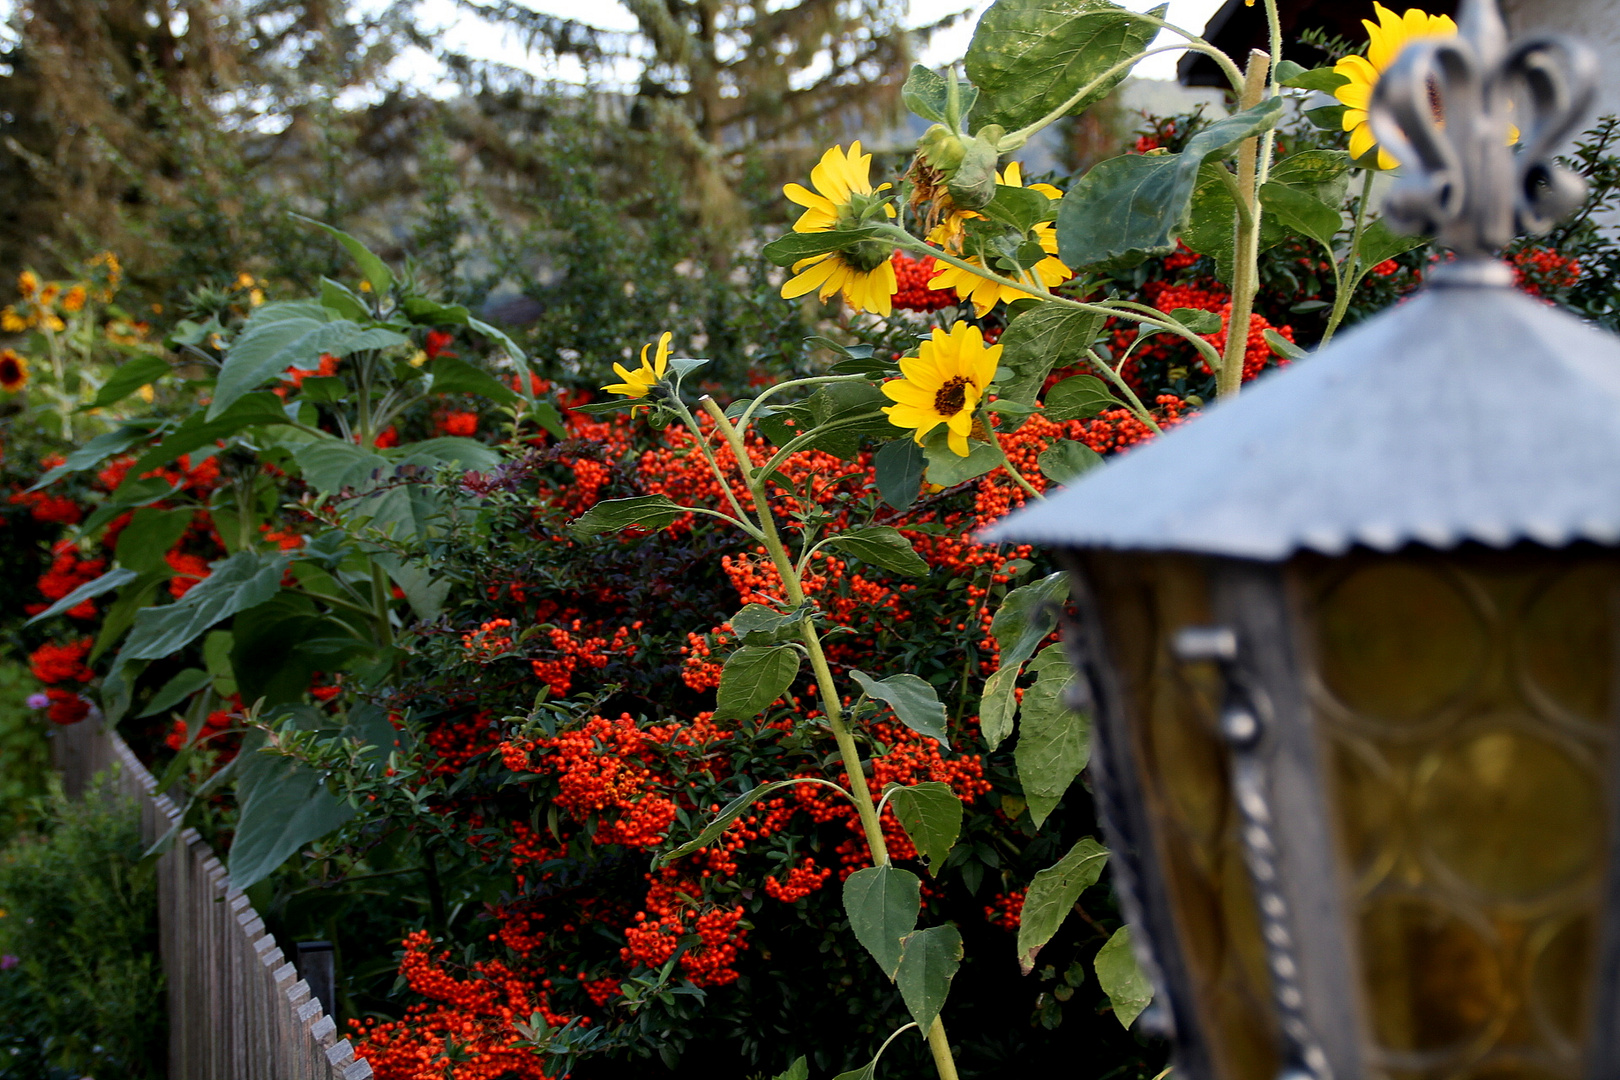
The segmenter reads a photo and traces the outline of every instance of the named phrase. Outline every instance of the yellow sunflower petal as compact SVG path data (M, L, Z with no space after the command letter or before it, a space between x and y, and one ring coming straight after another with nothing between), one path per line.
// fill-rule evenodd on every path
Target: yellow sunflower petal
M1020 162L1014 161L1008 163L1002 173L998 175L998 182L1007 186L1023 187Z
M837 262L829 257L818 257L810 267L782 285L781 294L783 298L792 299L808 293L820 287L838 268ZM796 264L795 269L805 264Z
M1368 124L1364 121L1350 130L1349 149L1352 158L1359 160L1372 150L1376 142Z
M651 369L658 379L662 379L667 372L670 349L672 338L672 332L666 331L659 340L654 363Z
M970 449L967 437L953 430L949 433L947 441L950 449L960 457L969 457Z
M1361 82L1353 81L1335 89L1334 94L1336 99L1341 103L1351 108L1364 110L1369 107L1373 90L1373 84L1369 82Z
M827 260L833 269L821 286L817 296L824 302L834 295L843 292L849 280L850 268L835 254Z

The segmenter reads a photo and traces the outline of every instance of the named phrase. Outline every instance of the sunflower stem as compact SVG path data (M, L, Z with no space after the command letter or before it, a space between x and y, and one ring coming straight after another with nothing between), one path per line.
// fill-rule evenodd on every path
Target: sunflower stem
M855 803L875 865L887 865L890 861L886 844L860 761L859 752L848 724L843 719L837 686L813 623L806 619L801 632L816 680L828 724L833 732L849 782L850 795ZM797 607L806 600L801 580L778 533L765 488L769 474L751 476L744 473L761 527L763 543L782 580L789 602ZM711 397L705 396L698 403L715 423L739 460L746 460L746 448L741 434Z
M981 413L980 420L989 436L991 444L995 447L1000 457L1003 470L1032 498L1041 501L1045 501L1045 494L1033 486L1012 463L996 433L989 423L988 412L993 411L993 406Z
M1367 168L1364 172L1362 191L1355 214L1350 243L1345 259L1336 269L1336 291L1334 305L1318 348L1325 346L1331 341L1346 314L1350 302L1362 276L1358 271L1361 244L1365 231L1367 210L1375 177L1375 171Z
M700 426L684 403L679 398L678 394L672 394L671 398L716 479L719 486L735 513L738 525L757 539L763 539L763 534L751 520L733 491L730 482L707 443ZM734 448L738 469L744 480L748 482L750 460L745 453ZM706 395L702 400L706 402L710 400Z
M1258 286L1259 208L1258 203L1260 138L1249 138L1239 146L1237 177L1240 204L1248 208L1247 221L1243 214L1234 214L1234 248L1232 298L1223 360L1217 372L1217 397L1236 395L1241 388L1249 325ZM1270 56L1259 50L1251 50L1243 92L1238 104L1240 112L1258 105L1264 95L1272 65Z

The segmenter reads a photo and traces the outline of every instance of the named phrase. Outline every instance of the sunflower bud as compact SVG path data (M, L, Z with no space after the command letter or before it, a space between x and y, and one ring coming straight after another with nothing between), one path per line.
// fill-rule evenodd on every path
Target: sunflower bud
M963 157L955 170L947 170L947 188L956 207L965 210L977 210L987 205L994 196L996 187L996 168L998 161L998 151L994 140L987 140L983 132L978 136L963 141ZM998 138L1001 130L997 128L993 134Z
M919 141L918 155L927 165L940 172L949 175L961 164L965 154L962 136L953 132L943 124L933 124Z

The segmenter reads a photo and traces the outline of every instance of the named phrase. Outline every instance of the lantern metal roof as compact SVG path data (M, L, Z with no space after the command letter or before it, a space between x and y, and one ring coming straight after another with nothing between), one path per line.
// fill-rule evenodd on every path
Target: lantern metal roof
M1544 228L1579 201L1580 184L1546 164L1551 149L1578 120L1590 99L1590 66L1573 49L1507 50L1493 4L1465 4L1464 31L1457 43L1407 51L1379 84L1372 113L1379 139L1409 166L1386 202L1385 216L1401 227L1435 234L1458 258L1436 268L1422 292L1349 332L1318 353L1264 379L1171 432L1089 473L1042 504L1027 507L987 531L985 538L1057 547L1173 551L1277 561L1304 549L1335 555L1357 544L1384 551L1415 543L1444 549L1469 541L1500 547L1526 540L1557 547L1581 540L1620 543L1620 339L1515 289L1509 268L1488 258L1520 228ZM1505 139L1509 92L1518 92L1520 117L1529 119L1523 149L1514 156ZM1445 93L1446 124L1435 122L1429 96L1436 85Z

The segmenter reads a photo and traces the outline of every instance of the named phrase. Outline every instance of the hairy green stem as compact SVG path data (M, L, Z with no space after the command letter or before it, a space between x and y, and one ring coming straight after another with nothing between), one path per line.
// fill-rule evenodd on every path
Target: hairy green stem
M958 1074L942 1021L937 1015L926 1037L940 1080L958 1080Z
M888 865L889 856L852 733L843 718L837 686L813 623L806 619L801 634L816 678L824 710L838 746L849 781L850 792L855 802L875 865ZM789 603L798 606L807 600L802 584L777 530L764 487L766 477L752 475L743 467L763 535L763 542L783 582ZM704 396L699 404L716 423L740 463L749 461L742 435L711 397Z
M1237 180L1241 204L1248 206L1247 221L1242 214L1234 214L1234 254L1231 311L1227 326L1227 340L1222 363L1217 375L1217 397L1236 395L1241 387L1250 318L1258 285L1259 208L1258 203L1260 139L1250 137L1239 146ZM1264 93L1272 64L1269 55L1254 49L1250 55L1243 94L1238 103L1239 111L1258 105Z
M1350 302L1362 276L1359 271L1360 247L1365 231L1367 209L1375 176L1374 170L1368 168L1364 173L1363 187L1355 214L1349 249L1344 260L1336 269L1336 291L1334 305L1327 325L1318 347L1326 346L1331 340L1346 314Z
M738 525L762 541L764 536L753 523L732 490L729 481L709 447L699 425L677 394L672 394L672 400L685 422L692 437L715 476L721 490L735 513ZM746 483L748 479L748 457L742 456L737 461L739 471Z

